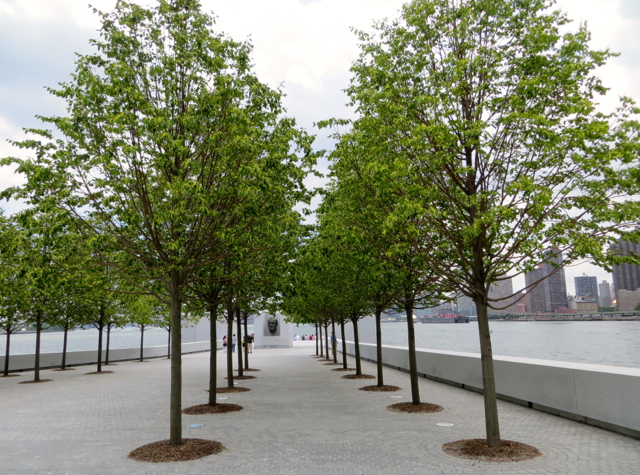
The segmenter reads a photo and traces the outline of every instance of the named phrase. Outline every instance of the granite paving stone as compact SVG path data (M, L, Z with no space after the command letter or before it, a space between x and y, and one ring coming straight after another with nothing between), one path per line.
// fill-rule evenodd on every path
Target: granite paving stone
M158 464L141 463L127 459L128 452L141 445L168 438L169 380L169 359L155 359L144 365L124 361L111 368L114 374L86 375L93 367L78 367L76 371L62 372L43 371L41 376L55 381L38 385L16 384L33 376L26 372L19 378L0 378L0 474L23 475L41 474L154 475L183 474L423 474L580 474L640 474L640 440L499 400L502 437L536 446L544 456L517 463L484 463L450 457L440 447L448 441L485 436L482 395L420 377L421 401L442 405L446 410L433 414L404 414L387 411L387 405L410 400L409 374L385 367L385 383L402 387L398 393L370 393L357 390L373 381L341 379L342 374L310 357L316 351L314 342L296 342L294 348L255 350L250 357L251 367L261 369L254 379L241 382L251 392L227 394L225 402L243 405L243 411L214 415L183 415L183 436L217 440L227 446L224 452L194 461ZM183 407L207 403L209 353L183 355ZM218 386L225 386L225 362L219 354ZM374 363L363 361L363 373L376 374ZM438 422L454 423L452 427L436 426ZM204 424L200 429L187 428L191 424Z

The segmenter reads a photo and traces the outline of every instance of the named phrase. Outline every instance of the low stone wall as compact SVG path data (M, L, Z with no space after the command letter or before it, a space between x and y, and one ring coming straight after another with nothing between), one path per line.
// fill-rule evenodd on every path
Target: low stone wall
M90 351L81 351L67 352L66 359L66 364L70 366L97 364L97 350ZM11 355L9 361L9 370L13 372L33 370L35 366L35 354L29 354L27 355ZM109 358L110 362L126 361L139 359L140 352L139 348L109 349ZM40 368L43 369L60 367L62 359L62 353L41 353L40 358ZM197 342L182 343L182 354L210 351L210 341L199 341ZM147 347L143 349L144 358L158 358L167 356L167 345ZM0 371L4 368L5 356L0 356ZM106 350L103 350L103 362L106 355ZM221 341L217 341L219 350L221 347Z
M640 369L499 356L494 356L494 364L498 398L635 437L640 439ZM418 349L416 353L418 373L424 377L482 393L481 359L479 354L445 351ZM383 345L382 357L384 365L405 371L409 368L408 348ZM361 358L376 362L376 344L360 343ZM354 343L347 341L347 353L354 356Z

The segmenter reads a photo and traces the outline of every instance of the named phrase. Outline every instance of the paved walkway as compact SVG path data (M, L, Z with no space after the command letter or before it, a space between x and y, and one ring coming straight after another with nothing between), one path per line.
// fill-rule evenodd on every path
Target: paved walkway
M241 382L252 391L230 395L227 401L243 405L244 411L222 415L183 416L184 436L218 440L228 448L224 453L189 462L158 464L139 463L126 459L130 450L144 444L168 438L169 364L164 358L145 363L126 362L113 367L114 375L85 375L92 367L80 367L68 373L45 371L41 376L55 381L36 385L18 385L19 381L31 378L31 372L15 378L0 378L0 473L13 475L28 474L342 474L640 474L640 441L499 400L502 438L526 442L542 450L544 457L524 462L505 464L480 463L454 458L441 451L443 442L485 436L481 395L421 378L420 387L422 400L445 406L444 413L414 415L388 412L386 405L410 399L408 374L385 368L385 382L404 388L400 393L369 393L356 390L372 381L341 379L342 374L310 357L315 351L314 342L300 342L292 349L256 350L250 359L251 366L261 369L256 379ZM184 406L206 403L208 353L183 356ZM375 374L375 365L363 361L364 373ZM188 429L189 423L205 425L199 429ZM438 422L454 423L454 427L439 427ZM225 384L221 373L219 387Z

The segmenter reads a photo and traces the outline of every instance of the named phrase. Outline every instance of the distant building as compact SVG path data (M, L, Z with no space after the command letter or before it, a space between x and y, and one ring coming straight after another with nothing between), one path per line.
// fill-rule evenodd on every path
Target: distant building
M556 312L559 313L568 313L589 314L598 312L598 300L588 297L572 296L568 296L568 308L566 312Z
M582 313L590 314L598 312L598 302L594 299L585 300L576 300L577 309L577 313L581 314Z
M581 297L594 299L597 301L599 297L597 279L597 277L593 276L588 276L585 274L574 278L576 297Z
M529 300L529 312L534 313L553 313L557 309L561 307L568 307L565 275L564 268L557 268L563 261L562 253L557 249L547 252L547 255L554 254L547 262L541 264L531 272L525 274L525 280L527 287L539 281L537 286L528 290Z
M612 299L611 286L605 279L599 285L599 303L600 307L612 307L613 301Z
M541 264L539 267L530 272L525 274L525 281L527 288L528 286L527 296L529 304L528 312L533 313L545 313L548 307L545 292L545 286L543 281L534 288L529 288L529 286L544 278L544 271Z
M501 300L497 302L493 302L493 305L500 307L506 306L506 309L496 310L488 307L488 315L503 315L516 313L513 304L514 300L513 293L513 286L511 278L496 284L491 284L489 292L489 298L494 299L500 299L504 298L507 300ZM457 310L459 314L470 316L475 316L477 312L475 304L471 298L463 295L462 295L457 298Z
M622 289L617 291L618 297L617 308L621 311L633 311L640 302L640 290L632 291Z
M514 314L515 310L513 304L514 300L512 279L508 279L491 285L489 292L489 299L498 299L500 300L492 303L495 307L507 307L500 310L489 308L488 313L491 315L499 315Z
M619 300L619 294L620 290L635 291L640 287L640 266L633 264L621 264L613 266L613 282L615 299L618 303L618 309L622 310ZM615 255L628 255L632 253L640 255L640 244L622 240L610 246Z
M471 298L464 295L462 295L457 298L458 313L467 316L475 316L477 313L475 304Z

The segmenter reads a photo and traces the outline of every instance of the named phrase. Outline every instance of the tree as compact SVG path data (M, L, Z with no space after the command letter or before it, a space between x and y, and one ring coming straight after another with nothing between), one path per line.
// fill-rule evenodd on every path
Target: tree
M152 296L144 295L136 298L129 299L125 304L127 308L129 316L129 322L134 326L138 328L141 336L140 341L140 347L139 362L144 362L144 332L148 327L156 325L157 320L155 312L156 308L155 304L159 301Z
M250 46L212 32L213 18L202 13L197 0L160 0L155 8L148 9L120 0L112 13L99 13L102 22L101 39L92 42L98 52L79 57L72 80L51 93L68 101L68 116L43 119L55 126L63 138L56 140L50 131L29 130L40 138L14 144L37 152L35 160L6 159L5 163L19 162L18 170L27 175L27 185L8 193L38 201L46 200L73 212L85 225L85 232L97 240L107 236L112 247L130 257L113 263L104 253L103 262L142 291L170 305L172 341L170 419L170 446L182 445L181 404L181 319L186 290L196 268L218 262L225 257L226 244L241 236L252 222L247 216L257 216L284 201L295 203L304 194L302 165L310 165L312 160L300 159L297 152L309 156L311 139L295 128L294 120L285 117L281 102L282 92L269 89L251 73Z
M22 265L22 259L25 251L24 246L25 242L16 223L4 216L0 209L0 327L6 335L5 354L5 362L3 372L4 377L9 376L9 366L11 335L21 329L24 325L28 308L26 304L28 300L22 276L24 272Z
M472 298L476 305L481 349L487 443L491 447L501 446L487 308L506 308L505 300L491 299L488 288L564 253L564 265L584 256L603 257L603 247L611 238L610 231L624 219L624 200L618 200L610 179L617 176L616 165L638 159L638 123L631 120L634 113L633 101L624 98L618 111L608 114L599 112L594 98L607 92L594 73L613 53L589 49L589 33L583 24L575 31L561 34L569 20L547 0L424 0L405 4L400 19L376 24L377 34L359 33L363 52L352 68L354 78L348 92L361 117L353 126L362 147L368 148L369 169L375 171L375 179L367 184L372 190L392 192L402 204L392 215L392 220L406 220L410 228L406 235L413 250L452 289Z
M36 208L21 211L16 217L22 230L23 243L22 268L20 283L24 288L26 297L25 323L35 325L36 331L34 378L33 382L44 382L52 380L40 378L40 355L41 333L45 326L52 326L55 322L55 316L60 311L61 287L64 281L64 269L56 263L66 261L75 249L69 245L68 221L64 213L45 213Z

